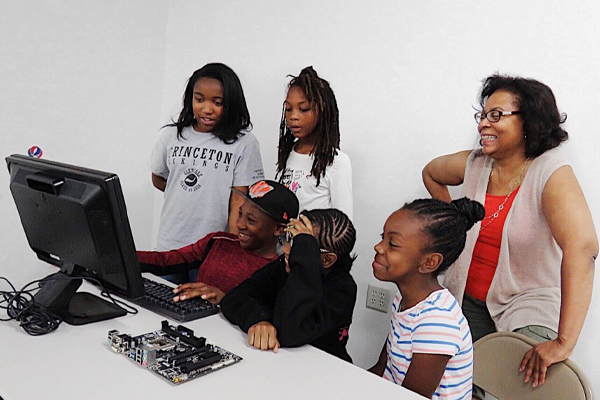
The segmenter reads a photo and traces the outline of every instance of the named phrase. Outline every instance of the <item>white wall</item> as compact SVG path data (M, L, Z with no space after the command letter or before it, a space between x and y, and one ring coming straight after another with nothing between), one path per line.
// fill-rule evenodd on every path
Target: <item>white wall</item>
M596 223L600 225L600 193L594 180L600 173L594 148L600 144L597 117L600 100L600 5L592 0L568 3L556 1L454 2L427 1L415 2L389 0L373 2L307 0L300 3L273 1L222 1L218 3L190 1L112 2L94 5L72 1L43 6L12 2L0 15L0 124L3 156L40 144L49 158L118 172L122 179L136 243L141 248L151 248L160 198L151 187L146 162L159 127L179 111L185 81L194 69L214 60L226 63L238 73L243 84L268 177L274 175L279 121L287 74L296 74L309 64L332 84L339 103L343 150L351 156L354 172L355 224L358 230L357 259L353 272L360 289L348 346L356 364L366 368L374 363L387 333L389 315L364 308L367 283L378 283L371 275L372 251L387 215L407 201L427 195L420 180L420 169L434 156L473 147L477 130L472 116L481 79L497 71L540 79L553 89L561 109L570 115L565 127L572 136L564 147L583 188ZM599 351L595 339L600 328L599 283L596 277L594 300L573 358L595 383L595 392L600 393ZM10 238L0 241L1 264L17 262L28 252L8 190L8 174L0 174L0 219Z
M2 158L14 153L26 154L29 147L36 145L42 148L44 158L119 173L128 207L129 216L136 242L148 244L151 240L152 190L147 163L148 155L152 148L160 118L162 87L164 71L165 36L168 6L159 0L153 2L138 0L125 2L111 0L104 2L54 1L3 1L0 13L0 135ZM8 174L3 171L0 175L0 219L2 226L0 249L1 270L20 262L23 257L36 257L29 251L8 186Z

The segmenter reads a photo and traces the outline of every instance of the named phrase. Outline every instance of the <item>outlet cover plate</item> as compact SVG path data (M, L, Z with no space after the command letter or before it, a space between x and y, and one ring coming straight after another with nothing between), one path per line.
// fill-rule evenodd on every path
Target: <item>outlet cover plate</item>
M368 284L368 289L366 303L366 307L374 309L379 311L386 312L388 311L390 306L392 293L391 290Z

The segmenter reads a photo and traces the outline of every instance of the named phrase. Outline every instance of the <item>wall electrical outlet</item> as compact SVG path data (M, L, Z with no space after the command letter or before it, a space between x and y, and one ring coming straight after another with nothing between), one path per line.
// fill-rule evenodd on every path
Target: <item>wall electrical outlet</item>
M378 287L372 285L368 285L368 289L366 303L366 307L374 309L383 312L387 312L389 308L392 294L390 290Z

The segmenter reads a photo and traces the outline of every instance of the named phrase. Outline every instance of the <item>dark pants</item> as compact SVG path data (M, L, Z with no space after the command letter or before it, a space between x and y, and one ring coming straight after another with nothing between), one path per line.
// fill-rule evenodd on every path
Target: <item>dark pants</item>
M485 302L474 298L466 294L465 294L463 298L462 311L468 322L472 337L473 343L487 335L496 332L496 328L487 308Z
M494 323L490 315L485 302L474 298L465 294L463 300L462 311L468 322L471 332L473 343L481 338L489 334L497 331ZM558 334L550 328L537 325L529 325L514 330L514 332L523 334L539 342L556 339Z

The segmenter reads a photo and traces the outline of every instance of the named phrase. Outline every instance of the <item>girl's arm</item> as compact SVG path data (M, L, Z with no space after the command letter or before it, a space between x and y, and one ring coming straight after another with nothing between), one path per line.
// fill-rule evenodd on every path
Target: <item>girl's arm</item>
M142 272L150 272L156 275L166 275L198 268L206 257L208 245L214 234L210 234L194 243L183 247L179 249L164 251L136 251L140 266Z
M164 192L166 187L167 181L169 174L169 169L167 163L167 150L169 141L175 133L172 129L167 129L162 131L158 140L153 149L149 162L152 175L152 184L159 190Z
M384 344L378 360L376 364L368 370L368 371L373 373L379 376L383 376L384 371L387 364L387 340Z
M449 355L413 353L412 360L405 377L402 386L410 390L420 394L428 398L432 397L442 378L447 364L451 357ZM379 359L375 365L367 370L381 377L384 373L387 363L387 341L385 341Z
M244 197L233 191L231 191L229 205L229 209L228 232L237 235L239 232L237 226L237 220L240 206L242 205L245 199ZM233 188L245 194L249 193L248 192L248 186L234 186Z
M531 379L534 387L544 383L547 369L550 365L564 360L570 356L578 340L591 300L594 272L594 264L598 251L598 241L591 214L582 191L571 168L566 165L555 171L548 180L542 195L542 209L553 236L563 252L561 268L561 301L558 338L554 340L535 345L523 358L520 370L525 372L525 383Z
M159 190L164 192L166 187L167 181L166 179L153 173L152 174L152 182L155 188Z
M447 364L451 357L448 355L419 353L413 353L412 359L402 384L402 386L408 389L428 398L432 398L433 394L440 383L444 373Z
M447 187L448 185L455 186L463 183L467 161L471 151L462 151L457 153L441 156L433 160L426 165L422 172L422 177L424 185L433 198L448 202L452 200Z

